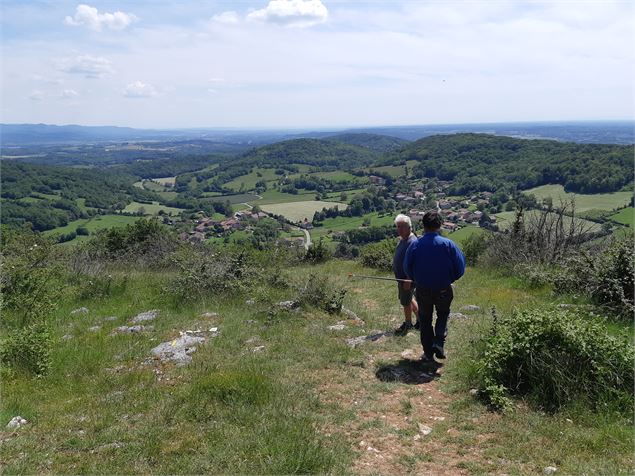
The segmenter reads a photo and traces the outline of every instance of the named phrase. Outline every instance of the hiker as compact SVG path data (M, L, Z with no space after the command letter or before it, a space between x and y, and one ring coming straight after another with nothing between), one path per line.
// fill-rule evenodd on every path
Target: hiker
M414 281L416 288L415 296L419 307L418 320L420 324L421 341L424 352L421 359L424 362L434 362L434 356L440 359L445 359L444 345L447 334L447 326L451 303L453 299L453 292L451 284L462 276L465 270L465 258L459 247L450 240L441 236L439 232L442 222L442 216L436 211L427 211L423 217L424 235L417 239L407 250L403 266L407 276ZM437 317L436 322L433 328L433 311L436 307Z
M407 215L399 214L394 220L400 240L395 251L393 261L393 271L396 279L409 279L406 274L403 267L404 258L407 250L410 244L416 241L417 237L412 231L411 219ZM408 282L398 281L398 297L404 313L404 321L400 327L395 330L395 335L406 335L411 328L419 329L419 321L412 325L412 316L413 312L417 314L418 308L417 303L413 298L414 286L412 282Z

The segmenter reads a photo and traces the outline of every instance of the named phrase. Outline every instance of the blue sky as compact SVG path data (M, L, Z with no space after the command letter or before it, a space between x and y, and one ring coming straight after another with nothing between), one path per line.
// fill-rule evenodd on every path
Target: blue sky
M203 1L53 1L2 0L2 122L133 126L138 127L322 127L512 121L633 119L634 47L634 2L586 1L519 2L515 1L337 1L321 0Z

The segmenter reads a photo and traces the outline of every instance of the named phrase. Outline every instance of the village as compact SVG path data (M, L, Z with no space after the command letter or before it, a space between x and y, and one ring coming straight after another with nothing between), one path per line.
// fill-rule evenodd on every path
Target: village
M428 188L425 183L419 182L408 192L395 192L392 196L397 209L405 210L415 226L420 223L426 211L435 206L444 217L442 229L446 233L452 233L466 226L476 226L486 228L495 228L497 220L495 216L487 214L486 210L490 205L490 200L493 194L486 191L464 197L448 196L447 189L453 184L448 181L435 181L433 188ZM182 240L199 243L211 238L226 238L236 231L253 232L259 221L265 218L278 220L280 230L288 232L293 226L309 232L313 228L312 217L295 222L276 215L272 215L263 211L257 205L249 209L234 212L232 217L212 218L199 211L193 218L190 230L182 232L180 236ZM290 246L299 246L311 242L302 237L290 237L284 236L280 241ZM386 188L384 177L369 175L369 181L380 190ZM362 223L361 227L369 226Z

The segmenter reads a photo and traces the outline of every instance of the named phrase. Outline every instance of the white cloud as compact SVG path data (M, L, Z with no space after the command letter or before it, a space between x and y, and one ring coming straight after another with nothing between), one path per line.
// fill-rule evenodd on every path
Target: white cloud
M240 22L240 18L237 12L233 11L226 11L219 14L217 14L212 17L212 21L223 24L230 25L237 24Z
M134 14L117 11L113 13L99 13L98 9L84 4L77 5L76 11L73 17L69 16L65 17L64 24L71 26L86 26L95 31L101 31L104 26L113 30L123 30L132 24L137 18Z
M106 75L114 72L112 64L108 59L101 57L94 57L90 55L80 55L74 58L68 58L62 61L62 62L58 67L59 70L70 74L78 74L83 75L87 78L100 78Z
M254 10L247 15L247 19L253 21L272 23L286 26L307 27L326 21L328 15L328 11L324 4L319 0L271 0L264 9Z
M33 90L28 97L32 100L35 101L39 101L43 100L44 96L44 94L42 91L38 90Z
M136 81L127 85L124 91L124 96L128 98L141 98L157 96L158 94L157 90L152 85L144 83L140 81Z
M79 95L75 90L71 89L64 89L60 94L60 98L65 99L72 99L78 97Z

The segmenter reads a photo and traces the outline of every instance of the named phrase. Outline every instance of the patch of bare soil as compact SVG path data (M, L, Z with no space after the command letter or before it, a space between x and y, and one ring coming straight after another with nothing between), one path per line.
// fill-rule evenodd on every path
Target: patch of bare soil
M346 412L354 412L355 418L348 418L345 423L333 423L323 431L342 434L352 445L357 455L350 469L353 474L397 474L462 475L469 474L468 468L485 460L478 448L479 441L469 442L458 445L448 444L448 440L461 437L461 432L451 426L449 410L452 397L439 389L439 381L443 373L443 366L424 366L417 360L421 349L413 346L409 351L399 353L391 352L378 352L374 355L367 354L365 362L344 368L325 369L314 375L323 402L328 405L335 405Z

